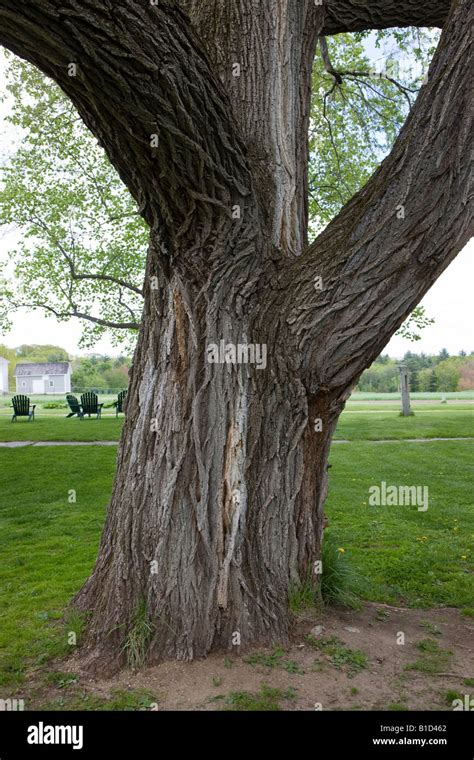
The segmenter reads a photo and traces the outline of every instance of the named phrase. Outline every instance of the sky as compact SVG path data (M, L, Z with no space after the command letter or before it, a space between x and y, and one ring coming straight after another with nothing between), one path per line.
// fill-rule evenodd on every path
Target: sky
M474 337L473 333L474 313L473 285L474 281L474 240L471 241L442 275L426 295L421 304L425 307L426 315L436 321L422 331L420 340L415 343L398 336L393 337L383 352L395 358L401 358L407 350L432 354L446 348L450 354L456 354L463 350L467 352L474 351ZM32 311L20 310L13 315L11 331L0 335L0 342L13 348L24 343L52 344L60 346L73 355L87 354L92 351L114 356L120 354L120 349L113 346L108 338L104 337L91 349L79 348L82 325L77 319L59 323L53 318L38 310ZM0 155L5 156L11 149L16 137L11 128L4 120L10 107L7 99L0 103ZM0 230L0 262L5 261L8 250L15 245L18 238L17 233ZM0 79L5 66L5 58L0 47ZM369 52L372 45L368 42Z

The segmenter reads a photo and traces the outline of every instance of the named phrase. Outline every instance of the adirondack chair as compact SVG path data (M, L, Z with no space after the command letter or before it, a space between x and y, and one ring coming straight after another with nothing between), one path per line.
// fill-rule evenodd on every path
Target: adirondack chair
M117 419L119 413L124 413L124 406L127 394L127 390L122 390L118 395L117 399L114 403L114 405L116 409L116 417Z
M98 420L101 416L101 414L103 403L99 403L97 394L92 392L88 392L81 395L81 403L83 415L91 416L91 414L96 414Z
M34 412L36 405L31 405L29 397L22 395L17 395L12 398L12 407L14 411L11 422L17 421L17 417L24 416L28 417L28 421L34 421Z
M66 418L69 418L73 416L77 415L78 418L83 419L84 414L81 406L78 400L75 396L71 394L67 394L66 397L67 402L71 411Z

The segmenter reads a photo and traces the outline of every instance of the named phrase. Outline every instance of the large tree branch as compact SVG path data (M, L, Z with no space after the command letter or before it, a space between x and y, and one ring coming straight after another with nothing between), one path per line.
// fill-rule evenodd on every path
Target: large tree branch
M381 29L412 26L421 27L442 27L447 19L451 2L447 0L322 0L325 9L322 35L330 35L347 32L356 32L374 29Z
M275 327L295 348L294 355L307 387L313 392L322 387L347 389L362 370L371 363L441 273L468 241L473 231L473 192L471 166L473 134L470 73L472 69L471 29L474 11L470 0L458 0L441 38L428 78L391 153L364 188L351 200L302 257L281 273L279 280L281 322Z
M230 116L229 102L185 16L172 0L157 0L157 5L146 1L78 0L0 0L0 43L34 64L56 80L73 102L87 125L96 136L138 203L144 217L151 226L161 229L171 256L179 250L180 238L192 227L196 232L194 249L184 246L186 257L203 257L207 240L203 233L211 229L228 236L233 204L243 205L250 192L251 180L244 155L244 150Z
M187 13L213 64L214 69L230 94L236 121L248 150L248 158L275 247L286 254L299 255L307 243L308 210L307 197L308 136L311 97L311 76L317 38L322 21L323 9L313 0L233 0L177 0ZM234 70L237 64L240 68L237 77Z

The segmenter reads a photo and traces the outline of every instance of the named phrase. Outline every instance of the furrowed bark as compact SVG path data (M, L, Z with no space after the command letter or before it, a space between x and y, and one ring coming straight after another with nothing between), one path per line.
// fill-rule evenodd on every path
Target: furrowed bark
M393 27L442 27L448 17L451 1L449 0L323 0L324 8L324 20L321 35L331 35L347 32L356 32L374 29L385 29Z
M247 148L247 154L262 202L266 225L271 228L273 245L285 255L299 255L307 243L308 208L307 189L308 137L312 67L317 39L322 23L323 9L310 0L243 0L231 3L226 0L180 0L182 6L188 11L191 21L232 101L234 113Z

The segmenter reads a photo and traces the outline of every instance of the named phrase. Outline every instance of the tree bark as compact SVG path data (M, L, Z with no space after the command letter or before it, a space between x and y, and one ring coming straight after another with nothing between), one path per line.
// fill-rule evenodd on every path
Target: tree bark
M467 0L455 1L423 90L393 150L371 180L309 248L304 248L307 232L306 178L310 72L317 34L326 32L330 10L334 32L359 24L400 23L402 9L411 20L414 3L383 3L368 19L357 3L333 2L324 9L307 0L181 1L181 8L166 0L157 3L33 0L26 4L0 0L0 41L53 76L68 93L134 195L150 227L150 245L144 291L145 309L134 361L115 484L95 570L75 600L79 608L91 611L86 643L90 663L111 669L125 662L127 646L140 639L149 662L170 656L188 660L211 651L288 640L291 623L287 600L292 587L307 582L317 585L313 564L320 558L328 451L338 417L355 382L467 240L473 224L467 158L471 149L469 20L473 10ZM266 346L268 363L209 363L209 346L219 343ZM67 74L70 61L77 61L77 77ZM442 17L433 9L433 24Z
M384 29L392 27L442 27L446 21L451 4L450 0L425 0L421 2L406 0L399 2L395 0L325 0L324 4L325 12L321 35L331 35L347 32L356 32L377 29Z

